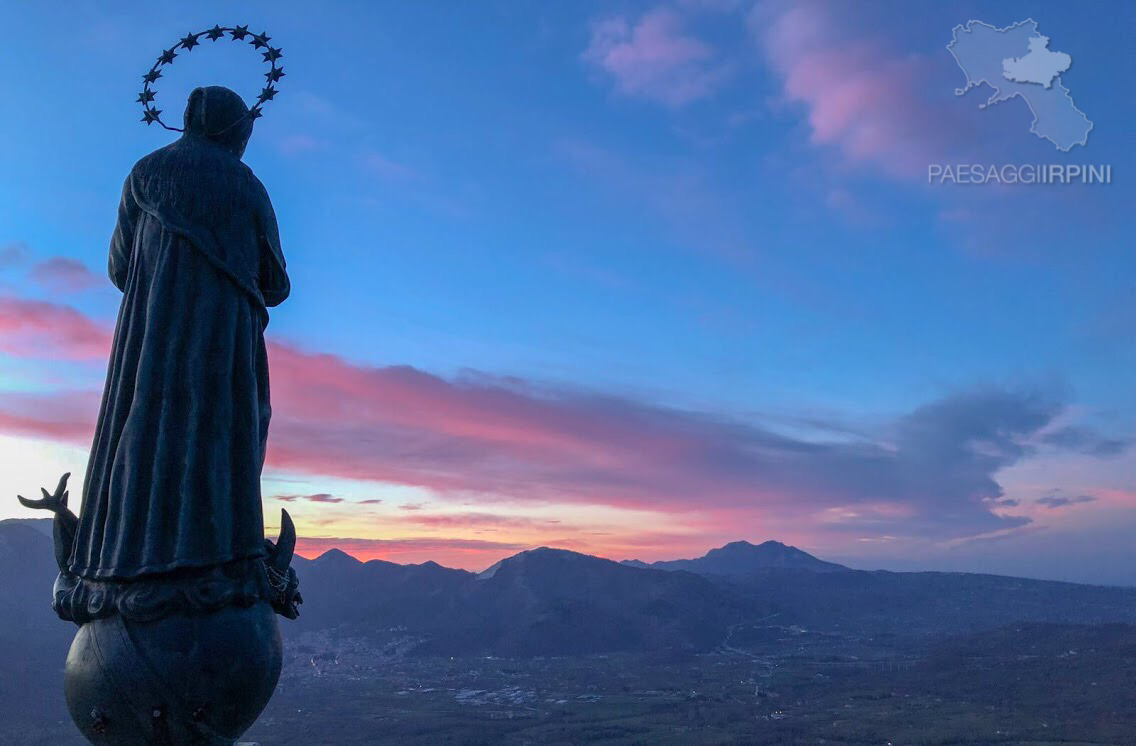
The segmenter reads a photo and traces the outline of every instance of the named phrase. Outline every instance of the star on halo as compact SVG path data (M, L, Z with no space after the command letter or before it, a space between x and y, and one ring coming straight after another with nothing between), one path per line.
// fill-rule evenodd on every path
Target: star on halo
M248 26L224 27L216 25L210 29L186 35L170 48L163 51L149 71L143 77L144 85L135 102L143 104L143 116L141 121L148 125L156 122L166 129L180 132L185 130L167 125L159 118L162 111L156 108L154 103L157 92L150 87L163 76L163 66L172 64L180 51L188 52L200 45L202 36L214 42L228 35L236 41L247 41L256 49L261 51L264 61L270 64L270 70L264 74L267 82L257 97L256 102L248 111L248 116L252 121L263 116L262 108L265 103L274 99L278 92L276 85L285 75L284 68L277 65L283 54L282 48L269 46L270 37L265 31L259 34L249 33Z

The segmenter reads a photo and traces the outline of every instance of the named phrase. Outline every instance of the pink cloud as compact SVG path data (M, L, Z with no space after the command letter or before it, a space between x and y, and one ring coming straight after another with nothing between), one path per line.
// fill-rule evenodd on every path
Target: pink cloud
M111 332L103 325L68 307L47 302L0 296L0 351L19 357L39 359L90 360L106 359L110 351Z
M942 399L900 418L890 439L814 443L784 436L757 425L588 392L545 388L514 379L506 381L485 376L447 380L407 367L368 367L278 344L271 346L277 418L269 450L269 463L278 469L419 486L442 492L472 491L515 501L573 502L670 512L747 510L752 515L796 516L832 531L924 535L966 535L1022 525L1027 519L1003 514L995 501L1004 496L994 474L1028 456L1030 439L1062 412L1063 404L1029 392L980 390Z
M289 472L421 487L452 496L480 495L479 500L612 506L681 515L685 526L695 517L704 528L736 528L739 514L764 525L802 523L834 535L950 537L973 536L1025 525L1029 517L1015 515L996 477L1000 471L1034 455L1036 439L1067 413L1063 401L1038 392L983 388L950 395L904 414L876 435L808 440L780 433L762 421L740 420L600 393L477 374L447 379L405 366L370 366L272 341L269 346L274 408L268 467ZM98 395L81 391L74 394L0 396L0 430L85 443L92 433ZM75 339L81 350L91 346L90 336L106 344L106 329L73 310L38 302L8 301L10 313L0 314L8 327L46 329L49 322L61 325L60 340ZM1104 437L1083 428L1052 447L1080 454Z
M313 538L300 536L297 541L296 552L305 558L314 558L331 549L339 549L363 561L375 559L404 563L435 561L446 566L474 569L483 569L501 558L530 547L524 544L473 539L431 538L410 538L374 539L343 537Z
M686 32L681 15L673 10L661 7L650 11L634 22L624 17L609 18L594 25L590 43L583 55L584 60L598 67L611 77L620 93L632 97L659 102L671 107L680 107L713 94L727 78L728 70L718 59L714 49Z
M950 124L947 111L933 108L927 101L927 90L935 87L927 59L917 55L896 53L879 39L856 36L847 30L855 26L850 19L836 19L833 5L810 1L792 5L768 2L754 7L749 22L770 66L782 80L782 93L786 102L805 106L813 144L837 148L850 163L872 164L892 176L904 179L925 178L927 163L940 162L957 129Z
M109 281L94 274L84 263L70 258L54 257L38 263L33 267L29 275L32 280L49 291L61 293L72 293L81 292L105 284L109 287Z
M1099 500L1110 505L1121 507L1125 509L1136 508L1136 490L1127 489L1105 488L1095 488L1092 493L1097 496Z
M0 432L62 442L82 447L89 447L96 421L100 400L100 391L64 391L47 394L0 392Z
M399 522L434 528L458 529L477 528L537 529L550 530L562 530L559 520L542 519L525 516L515 516L476 512L442 514L438 513L421 514L415 513L401 517Z

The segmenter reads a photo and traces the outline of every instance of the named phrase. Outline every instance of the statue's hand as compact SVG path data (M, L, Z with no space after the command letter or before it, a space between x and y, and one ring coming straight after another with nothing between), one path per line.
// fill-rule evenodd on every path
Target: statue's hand
M49 494L46 489L41 489L42 499L33 500L17 495L19 502L26 508L49 510L55 514L53 533L56 559L61 573L67 573L73 546L78 527L78 517L69 510L67 484L71 473L65 473L61 478L53 494Z
M46 509L58 514L70 512L67 507L69 494L66 488L70 473L65 473L61 478L54 493L50 493L45 489L41 487L42 499L32 500L17 494L17 498L24 507L32 509Z
M268 555L264 563L272 590L272 606L277 613L289 619L296 619L299 614L298 606L304 601L298 590L299 581L296 572L290 565L296 542L295 525L286 510L282 510L280 535L277 543L265 538L265 547Z

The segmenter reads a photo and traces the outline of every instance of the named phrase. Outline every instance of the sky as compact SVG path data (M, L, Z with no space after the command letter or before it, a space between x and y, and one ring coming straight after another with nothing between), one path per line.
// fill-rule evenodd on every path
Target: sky
M555 546L609 557L653 560L695 556L731 540L779 540L857 568L964 570L1101 583L1136 584L1136 507L1133 204L1133 6L1054 3L746 2L739 0L537 3L297 3L7 3L0 11L7 34L0 56L0 472L0 518L29 517L15 501L73 471L72 494L79 494L120 297L104 274L122 181L137 158L170 142L173 134L141 123L140 80L160 52L191 31L248 23L283 49L281 91L258 122L245 159L269 189L294 289L267 327L274 411L262 491L269 533L285 507L295 518L306 557L336 546L360 557L481 569L526 547ZM955 27L974 19L1002 28L1030 18L1073 63L1059 79L1093 125L1087 143L1063 152L1030 131L1033 114L1020 96L982 109L993 89L965 89L967 77L946 48ZM176 123L195 85L226 84L250 100L260 91L264 63L250 48L227 41L182 54L156 87L166 121ZM928 167L963 164L1110 165L1112 184L928 184Z

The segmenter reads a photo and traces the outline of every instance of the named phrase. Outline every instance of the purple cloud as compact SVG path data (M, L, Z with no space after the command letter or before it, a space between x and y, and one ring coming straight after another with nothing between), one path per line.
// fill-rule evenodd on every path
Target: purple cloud
M1108 457L1120 455L1132 445L1132 438L1105 437L1089 428L1074 426L1067 426L1053 431L1043 436L1042 441L1061 449L1099 457Z
M954 139L959 128L952 123L949 110L929 104L925 91L933 87L927 58L895 52L879 37L856 34L854 18L837 18L838 5L807 0L799 3L763 2L754 6L749 24L770 67L781 80L784 102L804 107L814 145L836 147L849 162L874 164L890 175L904 179L925 178L928 163L940 162L949 142Z
M593 26L590 43L582 58L601 70L613 80L617 91L627 96L656 102L677 108L712 95L727 78L728 68L719 60L715 50L686 31L682 16L672 9L659 6L633 21L623 16L606 19Z
M21 242L16 242L0 247L0 269L5 269L20 265L29 258L30 252L27 245Z
M280 495L272 498L279 501L292 502L301 500L318 503L332 504L345 502L343 498L337 497L327 493L318 493L307 495Z
M1037 503L1049 509L1054 509L1076 504L1081 504L1097 501L1097 497L1083 494L1079 495L1065 495L1059 491L1055 491L1036 500Z
M61 293L70 293L81 292L102 285L109 285L106 279L95 275L84 263L70 258L55 257L37 263L32 269L29 276L35 282L49 291Z

